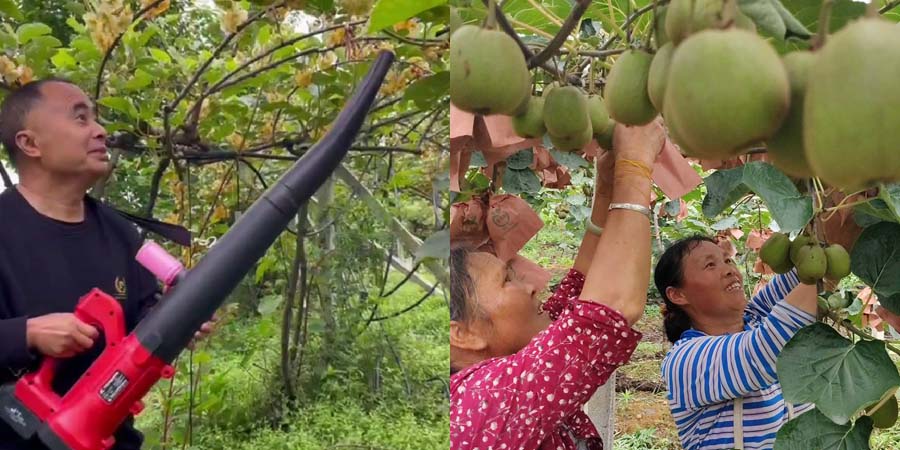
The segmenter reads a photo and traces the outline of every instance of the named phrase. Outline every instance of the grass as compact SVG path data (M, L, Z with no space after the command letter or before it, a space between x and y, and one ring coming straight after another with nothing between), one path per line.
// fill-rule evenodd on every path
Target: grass
M554 273L561 271L563 275L573 264L581 240L581 236L565 229L563 224L556 224L550 220L534 238L530 240L520 252L520 254Z
M617 435L613 446L613 450L675 450L680 448L677 443L673 445L668 439L662 438L661 434L654 428L645 428L629 434Z
M144 449L239 450L325 450L337 448L394 449L433 449L449 447L449 407L445 389L448 373L448 311L442 296L432 296L417 308L396 318L374 324L351 340L345 348L330 350L335 360L321 379L306 387L299 406L286 409L280 393L280 308L272 314L227 322L194 355L194 370L202 372L200 387L195 396L192 420L193 435L192 444L186 447L188 391L187 365L178 368L173 397L166 396L169 383L163 380L146 399L147 409L138 420L138 428L147 435ZM426 292L420 287L408 282L389 298L382 300L379 312L385 314L402 309L418 300ZM163 409L167 404L173 408L168 446L161 445L164 418ZM305 373L310 373L319 360L315 349L311 349ZM378 374L380 389L373 393L373 372ZM370 370L377 354L382 354L377 371ZM389 286L399 282L402 277L392 273ZM311 338L311 347L318 343L315 333Z

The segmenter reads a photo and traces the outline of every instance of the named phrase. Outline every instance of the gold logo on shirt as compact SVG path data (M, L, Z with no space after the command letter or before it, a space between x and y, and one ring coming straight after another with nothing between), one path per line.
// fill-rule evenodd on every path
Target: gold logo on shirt
M127 296L127 288L126 283L124 277L116 277L114 284L116 292L115 297L120 300L124 300Z

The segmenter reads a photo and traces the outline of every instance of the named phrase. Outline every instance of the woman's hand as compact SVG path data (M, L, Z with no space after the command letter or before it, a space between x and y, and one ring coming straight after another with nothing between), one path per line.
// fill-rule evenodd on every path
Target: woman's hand
M662 150L666 139L666 133L659 118L646 125L642 126L630 126L616 125L614 132L614 148L617 159L627 159L643 163L650 169Z

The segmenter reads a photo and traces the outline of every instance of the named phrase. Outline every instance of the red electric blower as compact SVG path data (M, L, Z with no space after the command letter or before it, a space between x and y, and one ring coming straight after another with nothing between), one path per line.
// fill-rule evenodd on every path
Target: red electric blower
M74 313L80 319L98 328L105 336L106 348L68 392L61 396L51 388L57 361L46 357L38 370L0 388L0 417L26 440L36 436L51 450L109 450L114 444L113 434L128 416L140 413L143 407L141 400L160 379L172 377L174 370L170 364L189 343L201 324L209 319L245 275L261 257L296 214L338 166L358 133L393 60L393 53L382 52L327 134L245 212L229 231L221 238L189 273L184 273L176 262L167 266L170 270L148 267L168 284L176 283L130 334L126 334L124 314L118 301L96 288L81 298Z

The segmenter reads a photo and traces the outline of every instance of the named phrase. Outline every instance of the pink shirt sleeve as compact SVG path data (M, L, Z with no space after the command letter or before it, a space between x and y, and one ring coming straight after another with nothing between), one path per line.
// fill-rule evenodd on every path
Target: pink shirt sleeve
M596 389L606 381L615 369L628 361L641 337L640 333L630 328L622 315L602 304L583 301L570 301L550 327L536 336L527 346L515 354L485 361L451 376L451 449L490 448L499 449L538 448L543 440L570 416L580 410Z

